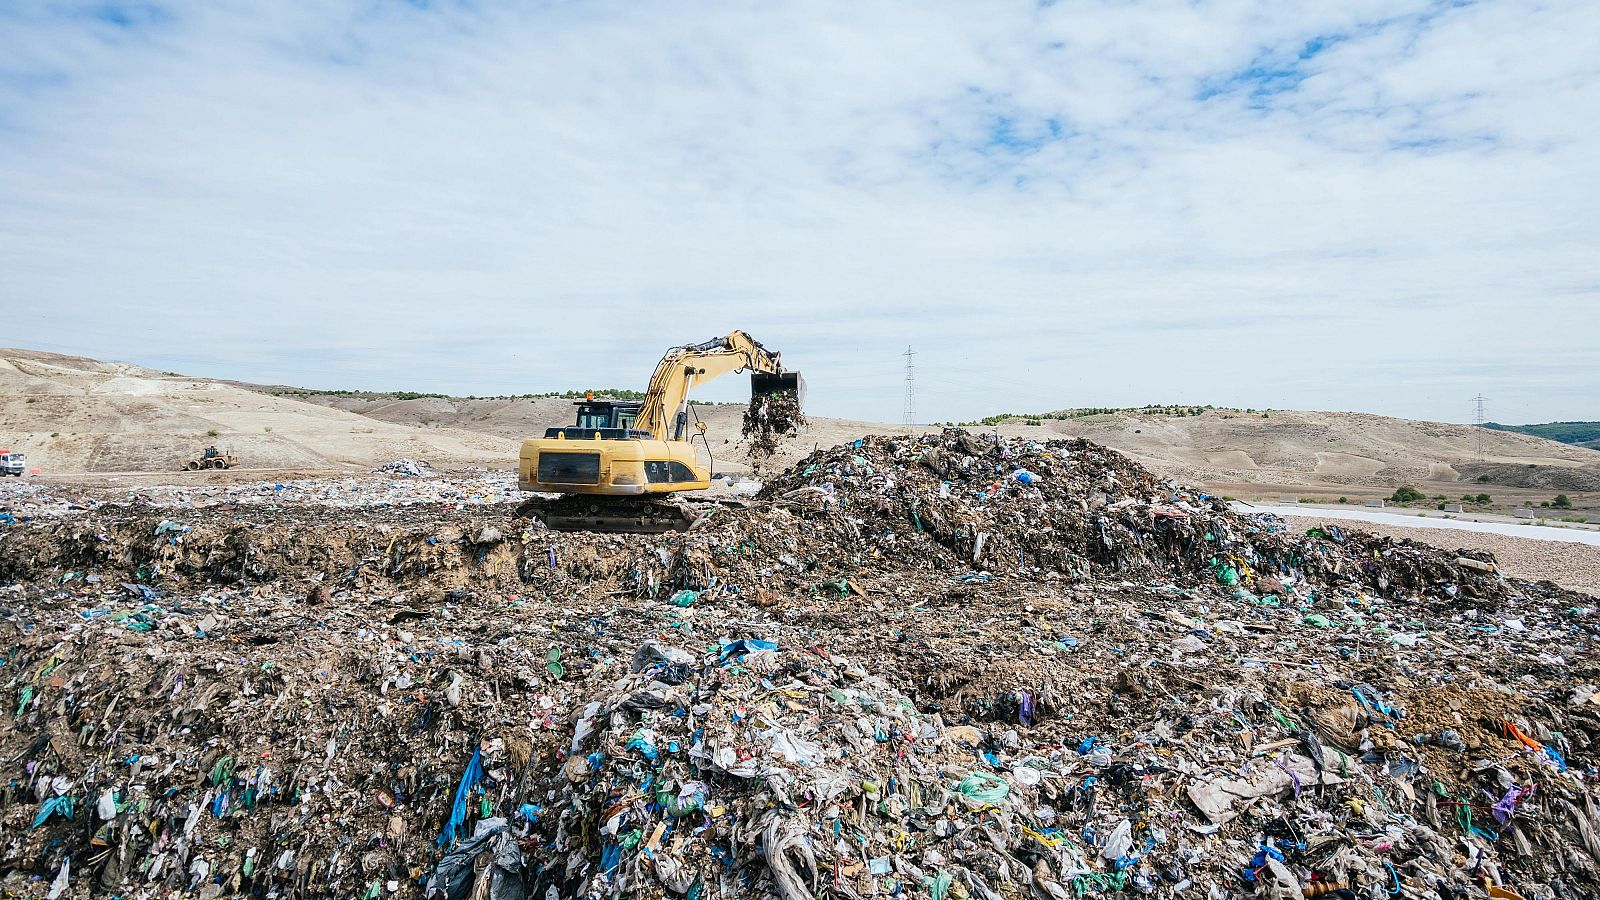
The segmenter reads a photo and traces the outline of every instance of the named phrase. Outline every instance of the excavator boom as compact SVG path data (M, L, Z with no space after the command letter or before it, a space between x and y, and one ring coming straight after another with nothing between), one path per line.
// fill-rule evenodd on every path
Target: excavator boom
M743 331L734 331L725 337L670 349L659 362L652 377L635 426L648 431L658 440L687 440L687 398L694 387L733 371L748 370L752 373L752 392L756 394L799 389L799 373L784 372L777 353L769 351Z

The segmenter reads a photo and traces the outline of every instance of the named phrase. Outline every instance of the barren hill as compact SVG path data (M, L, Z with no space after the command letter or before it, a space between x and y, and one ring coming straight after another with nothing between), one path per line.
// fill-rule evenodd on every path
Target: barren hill
M1577 491L1600 491L1600 452L1519 433L1358 413L1274 410L1267 413L1217 409L1186 417L1132 411L1044 420L1037 426L1005 424L999 430L1082 436L1120 449L1163 471L1197 482L1324 486L1337 485L1381 487L1405 484L1472 482L1484 474L1498 486Z
M575 401L558 398L481 398L401 397L378 394L334 394L266 388L273 392L389 423L435 429L449 428L476 431L520 442L525 438L542 436L546 427L572 423ZM692 404L693 415L706 423L712 467L717 472L771 471L791 464L817 447L831 447L870 433L914 433L931 430L931 426L904 427L864 421L810 417L803 433L783 444L771 458L751 459L741 438L743 405Z
M521 440L572 420L572 401L564 399L475 399L373 394L334 394L175 375L136 366L26 350L0 350L0 444L28 451L32 465L53 472L166 471L210 441L235 450L248 468L329 468L376 465L402 456L420 457L440 466L513 466ZM1139 410L1004 422L992 428L1010 436L1082 436L1118 449L1163 473L1211 486L1259 486L1263 494L1271 490L1332 489L1355 496L1385 494L1396 485L1475 485L1485 475L1496 494L1600 491L1600 452L1519 433L1354 413L1274 411L1266 413L1218 409L1181 417ZM769 460L750 460L740 440L741 406L695 405L695 414L708 425L710 461L717 472L769 472L792 463L816 447L830 447L872 433L900 433L933 429L816 417Z
M1198 483L1322 487L1392 488L1400 484L1474 482L1484 474L1498 487L1579 491L1600 491L1600 452L1519 433L1355 413L1274 411L1265 414L1231 410L1208 410L1198 415L1181 417L1143 412L1121 412L1043 420L1036 426L1019 417L992 427L1004 435L1047 437L1065 435L1089 438L1127 453L1159 471ZM399 398L385 395L311 395L301 399L392 423L476 430L515 440L541 434L546 426L570 422L573 401L562 399ZM790 464L816 446L831 446L871 433L926 431L934 426L907 427L812 416L808 428L757 469ZM697 415L707 423L718 470L741 471L753 466L738 439L742 406L695 406Z
M238 453L243 467L318 469L377 465L403 456L424 458L437 465L504 463L515 458L515 443L479 431L411 428L212 380L164 373L132 365L28 350L0 349L0 444L27 452L31 466L49 472L175 471L182 459L211 443Z

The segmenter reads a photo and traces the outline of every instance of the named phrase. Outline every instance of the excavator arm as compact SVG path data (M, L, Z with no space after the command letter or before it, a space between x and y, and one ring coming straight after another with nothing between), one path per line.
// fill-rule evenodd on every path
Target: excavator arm
M681 440L686 438L688 395L693 388L727 373L747 369L753 373L752 386L753 394L798 389L798 374L784 372L777 352L770 352L743 331L734 331L728 335L702 343L671 348L663 357L654 372L634 427L649 431L657 440Z

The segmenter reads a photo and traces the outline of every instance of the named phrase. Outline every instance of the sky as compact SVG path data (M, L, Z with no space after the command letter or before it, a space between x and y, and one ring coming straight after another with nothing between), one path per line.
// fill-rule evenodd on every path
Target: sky
M1243 2L1236 0L862 3L296 2L0 3L0 344L128 361L189 374L318 387L498 394L590 387L642 387L663 349L744 328L806 376L810 413L891 422L903 416L905 348L914 348L915 420L925 422L1074 407L1180 403L1357 411L1468 422L1478 392L1499 422L1600 419L1600 38L1590 0ZM737 400L748 385L733 377L710 385L705 399Z

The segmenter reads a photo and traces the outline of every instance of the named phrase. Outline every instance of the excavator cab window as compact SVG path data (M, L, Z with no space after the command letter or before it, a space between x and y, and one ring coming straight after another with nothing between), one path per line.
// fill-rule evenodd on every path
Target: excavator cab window
M613 425L613 408L605 406L581 406L577 415L576 427L583 430L596 429L609 429L617 426Z

